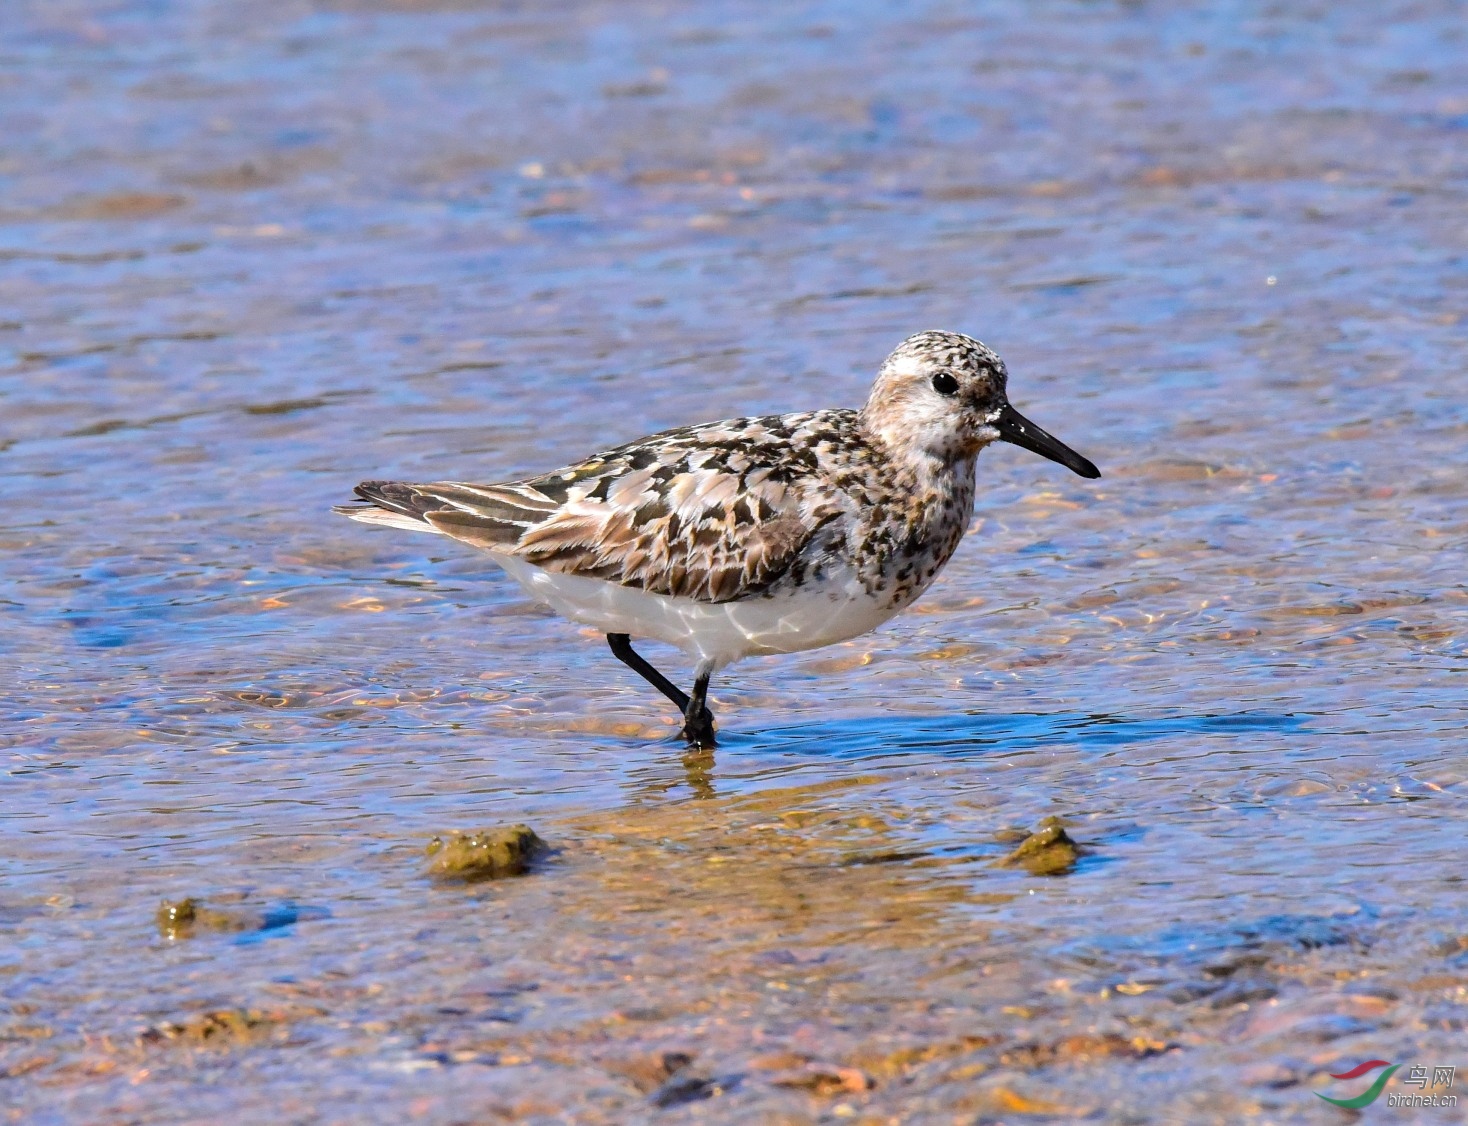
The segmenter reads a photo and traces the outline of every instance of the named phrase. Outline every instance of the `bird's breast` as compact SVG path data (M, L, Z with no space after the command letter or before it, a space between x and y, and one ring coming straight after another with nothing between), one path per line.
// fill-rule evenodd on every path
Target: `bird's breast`
M930 584L953 555L971 519L974 496L973 459L969 459L945 471L909 477L882 491L868 506L853 531L853 540L849 548L857 573L869 592L896 610L915 600Z

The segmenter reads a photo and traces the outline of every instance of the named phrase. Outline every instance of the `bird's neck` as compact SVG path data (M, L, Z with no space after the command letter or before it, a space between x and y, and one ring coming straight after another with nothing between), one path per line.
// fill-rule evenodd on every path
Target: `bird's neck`
M893 494L904 499L913 525L923 527L958 519L966 526L973 508L977 451L956 451L947 456L907 444L896 447L870 435L868 440L875 449L887 487Z
M875 391L857 415L858 424L867 441L892 463L910 465L915 472L944 472L974 457L980 447L972 436L953 426L950 421L918 408L899 395L883 397Z
M883 426L881 416L875 417L868 411L863 411L859 418L864 437L892 473L919 487L936 487L956 479L972 481L978 448L958 445L945 440L949 435L933 435L935 442L924 442L908 428L900 425Z

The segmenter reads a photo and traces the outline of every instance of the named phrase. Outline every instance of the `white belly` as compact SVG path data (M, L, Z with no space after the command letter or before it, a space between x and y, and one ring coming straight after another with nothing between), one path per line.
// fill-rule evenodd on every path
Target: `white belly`
M664 641L719 667L745 656L802 651L846 640L876 628L898 609L868 595L854 577L839 578L777 595L716 604L656 594L596 579L547 571L515 557L493 553L491 557L513 577L530 596L565 617L606 632Z

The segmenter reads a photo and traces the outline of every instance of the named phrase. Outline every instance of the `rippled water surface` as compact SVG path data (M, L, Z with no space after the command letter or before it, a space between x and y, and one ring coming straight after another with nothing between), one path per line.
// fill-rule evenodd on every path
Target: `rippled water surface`
M1365 1085L1328 1078L1364 1059L1468 1068L1468 922L1464 908L1468 332L1468 26L1455 3L1222 5L1205 15L1158 3L475 3L470 0L15 0L0 16L0 625L4 626L0 904L0 1109L20 1122L963 1121L1341 1121L1315 1092L1348 1098ZM1102 465L1095 484L1009 446L983 455L975 530L918 608L856 643L737 666L714 684L724 741L715 755L683 755L669 708L612 659L601 639L535 608L488 561L459 545L353 525L327 512L363 477L508 479L665 426L725 415L860 403L879 360L907 333L937 326L974 333L1007 357L1016 405ZM528 822L553 846L526 877L465 887L430 883L422 850L434 834ZM1077 863L1050 876L998 862L1052 814L1082 847ZM158 904L190 897L221 913L189 931L158 929Z

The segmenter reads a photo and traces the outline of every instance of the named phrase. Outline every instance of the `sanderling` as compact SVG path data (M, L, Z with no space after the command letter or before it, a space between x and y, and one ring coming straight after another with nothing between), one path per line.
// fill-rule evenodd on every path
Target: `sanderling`
M1091 479L1100 476L1095 465L1019 414L1007 401L1005 364L989 347L960 333L926 332L911 336L886 358L863 408L740 418L675 429L631 442L543 476L499 484L363 482L354 491L369 504L339 506L334 511L364 522L443 534L484 550L534 598L566 617L604 632L614 654L677 705L684 717L683 735L694 747L712 746L715 724L705 701L711 674L740 657L814 649L866 633L913 603L951 557L972 518L977 453L997 439L1024 447ZM683 649L698 662L692 694L685 694L631 648L632 636L661 640Z

